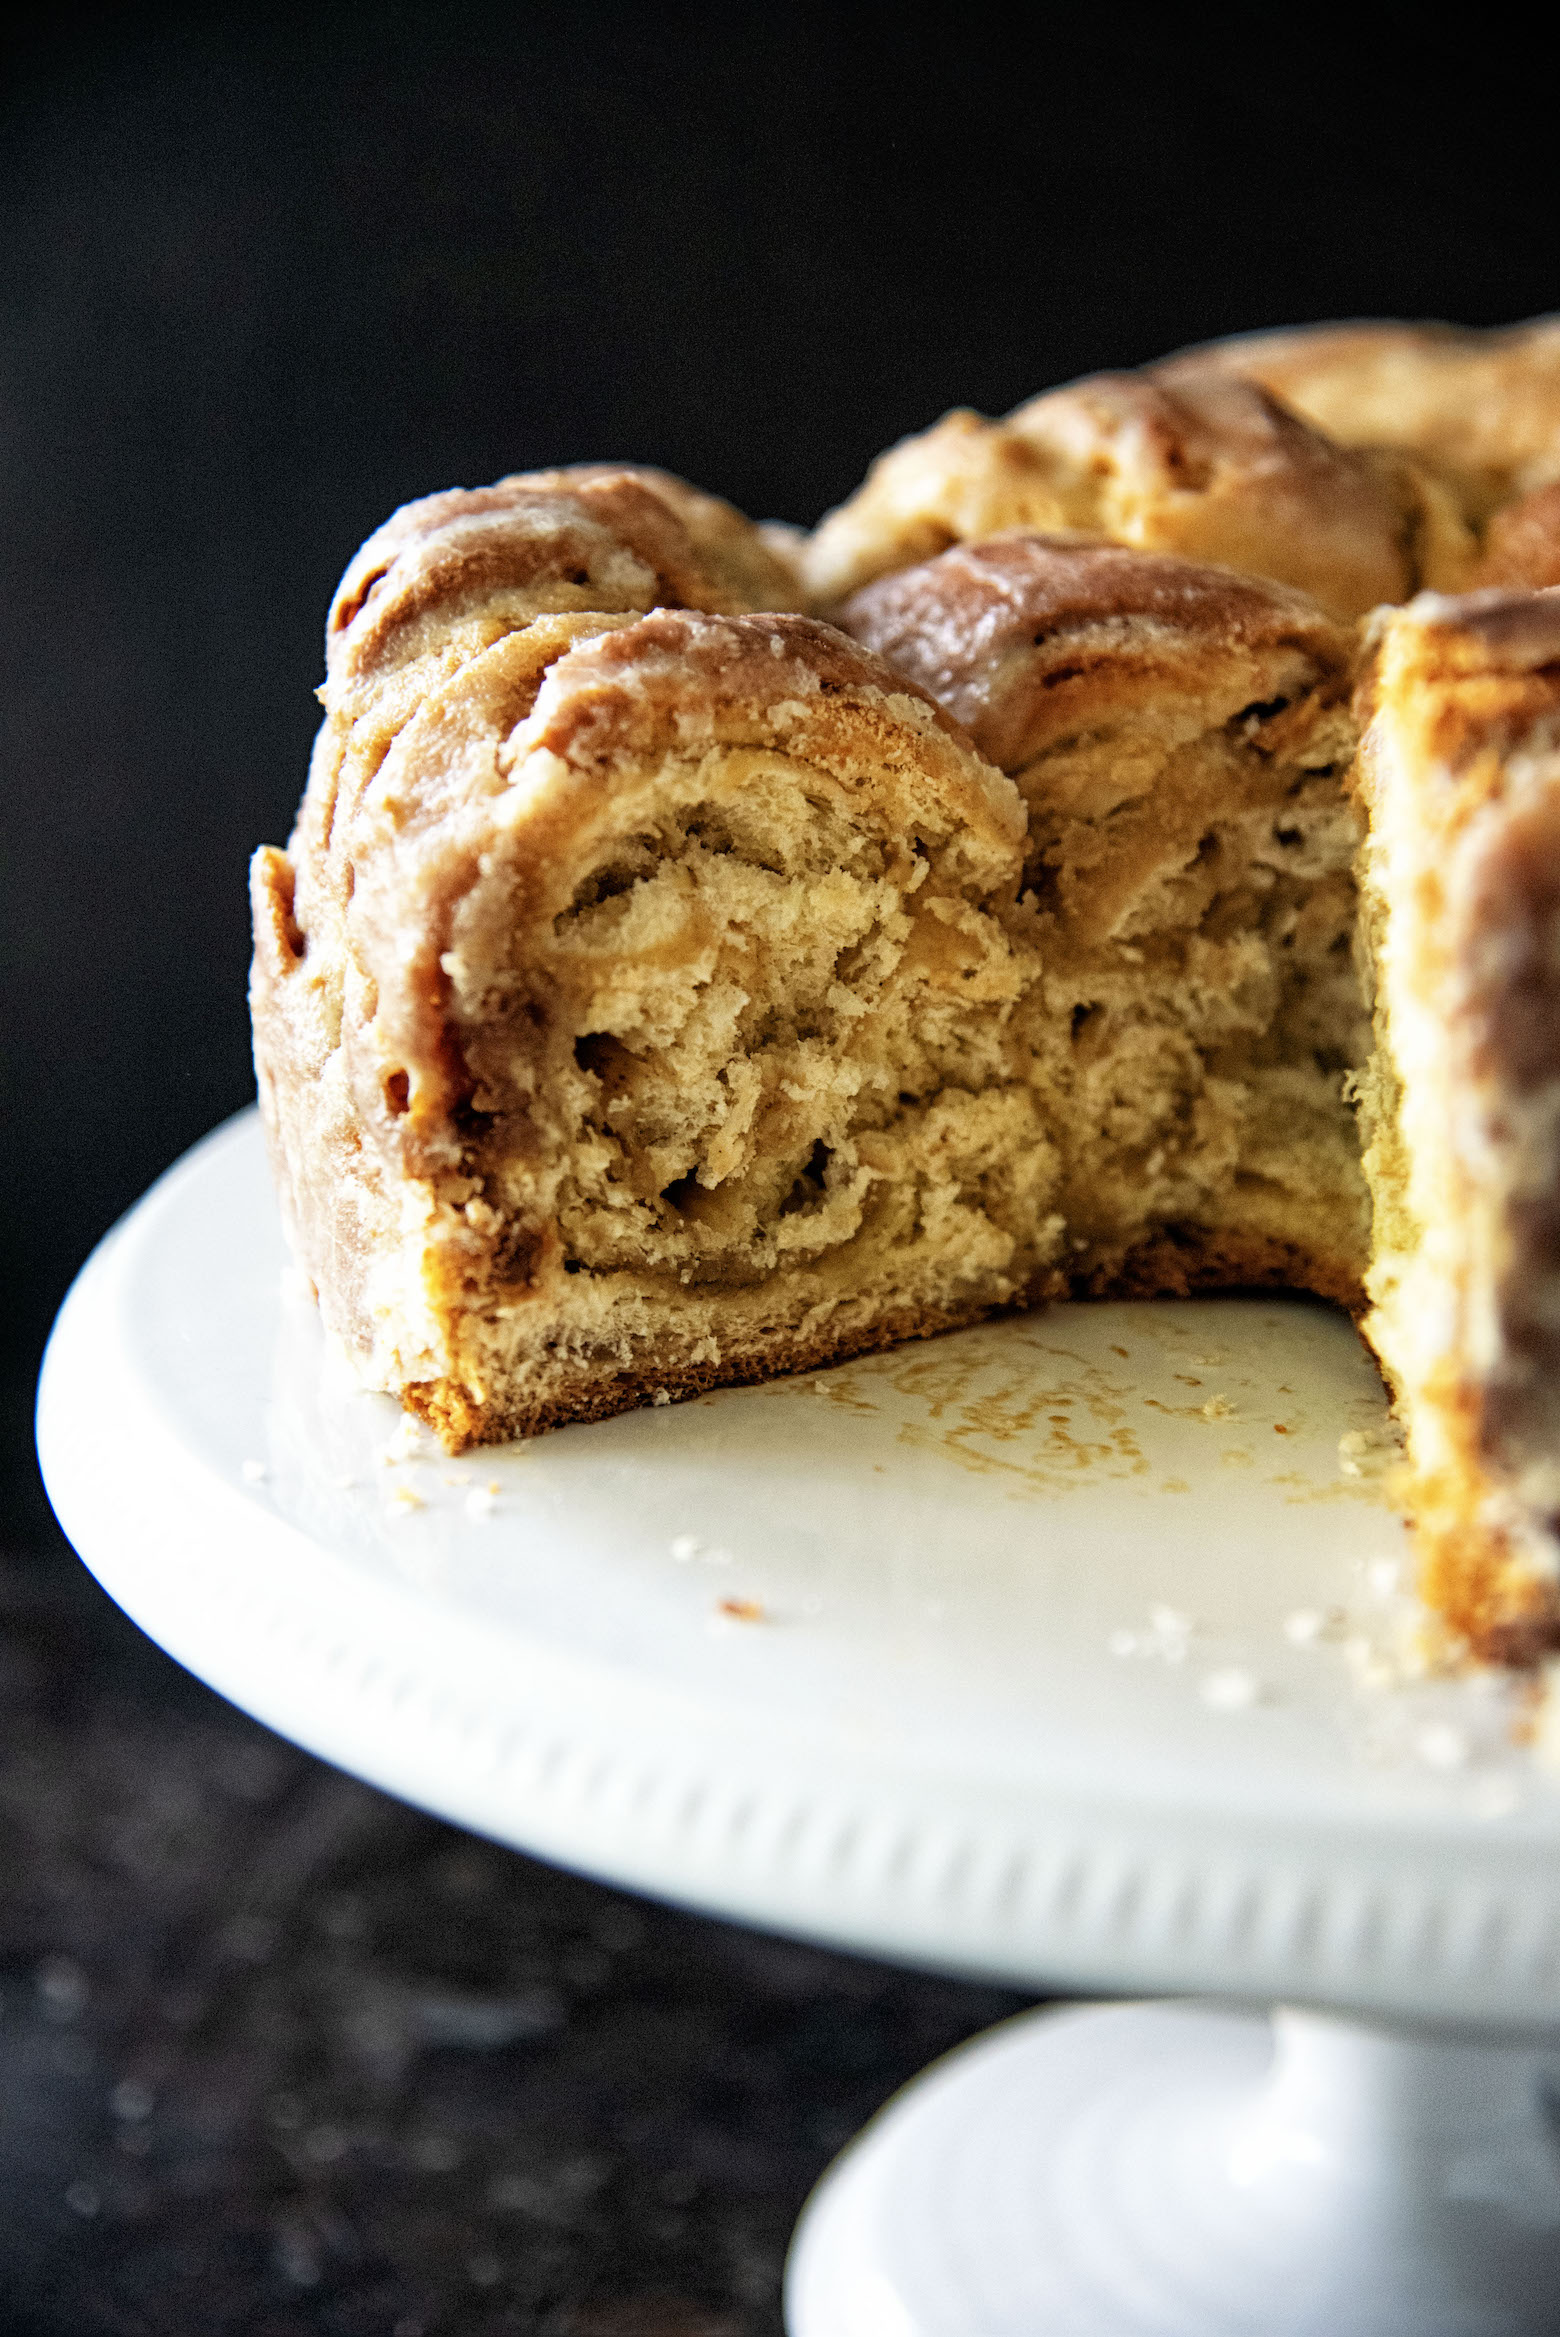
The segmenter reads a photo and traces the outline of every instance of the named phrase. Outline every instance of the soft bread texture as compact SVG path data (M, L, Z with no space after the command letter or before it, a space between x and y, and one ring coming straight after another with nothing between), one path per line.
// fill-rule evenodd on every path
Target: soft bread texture
M1272 1285L1311 1289L1362 1313L1403 1416L1428 1595L1458 1647L1521 1664L1560 1646L1560 600L1560 479L1548 431L1560 329L1550 322L1502 336L1374 326L1248 342L1051 393L998 425L964 413L894 450L810 540L648 468L581 465L428 498L396 514L351 562L329 614L323 723L291 844L255 855L253 1000L260 1096L287 1225L330 1327L365 1377L429 1419L451 1448L824 1362L1056 1295Z
M1363 1189L1339 1125L1360 1022L1347 953L1352 825L1337 779L1348 645L1301 599L1181 564L1070 546L1030 546L1027 658L1003 664L1014 706L1043 690L1038 615L1095 635L1093 687L1050 696L1063 726L1007 720L1024 794L915 683L834 629L793 614L530 610L559 575L636 585L631 559L674 562L620 479L609 484L622 541L596 543L551 480L429 508L393 524L349 574L333 615L326 720L293 846L256 856L254 1014L263 1103L290 1227L330 1323L372 1383L393 1389L457 1445L843 1355L1067 1289L1171 1290L1265 1279L1357 1299L1364 1264ZM954 560L930 578L953 628L970 624L969 580ZM1093 753L1076 736L1091 708L1116 743Z
M1343 782L1352 747L1349 637L1299 593L1175 559L1043 536L1011 536L948 553L862 590L840 612L843 626L928 690L1015 781L1029 814L1024 877L1043 974L1044 1017L1069 1029L1058 1131L1074 1288L1153 1287L1277 1279L1359 1305L1369 1220L1346 1086L1369 1041L1352 955L1357 817ZM1055 1055L1050 1028L1034 1028L1036 1066Z
M1560 808L1560 595L1489 592L1450 601L1429 595L1384 620L1365 696L1358 785L1369 814L1364 935L1374 973L1378 1046L1366 1081L1367 1169L1376 1204L1368 1334L1388 1373L1408 1435L1410 1478L1404 1495L1417 1521L1430 1600L1482 1654L1526 1661L1560 1641Z
M352 565L332 613L325 721L294 845L256 856L254 1010L261 1094L289 1226L330 1324L372 1383L395 1390L457 1446L937 1329L1020 1295L1043 1273L1061 1237L1047 1198L1056 1173L1033 1099L1015 1073L1008 1027L1032 970L1008 929L1021 871L1022 810L1013 789L927 700L838 634L803 617L635 609L635 600L739 597L728 560L690 555L687 531L642 478L522 481L399 514ZM538 600L591 593L617 607L539 609Z
M1211 365L1167 374L1104 374L1036 398L999 423L962 410L880 456L858 493L821 523L800 558L816 606L831 607L876 577L916 563L952 545L1010 530L1072 530L1286 582L1306 591L1337 619L1353 619L1380 602L1403 600L1423 583L1458 583L1477 551L1454 496L1424 466L1399 453L1362 452L1336 444L1253 383Z

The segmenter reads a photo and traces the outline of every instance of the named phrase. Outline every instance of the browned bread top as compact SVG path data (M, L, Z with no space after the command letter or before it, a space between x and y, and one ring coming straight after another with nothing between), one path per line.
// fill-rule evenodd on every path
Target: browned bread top
M1334 615L1347 619L1413 589L1405 510L1397 481L1366 456L1329 440L1251 381L1187 366L1174 381L1155 373L1106 373L1033 399L1010 415L1008 426L1066 476L1080 524L1146 550L1170 552L1289 583L1308 592Z
M1260 383L1342 445L1394 447L1423 454L1485 481L1494 494L1517 492L1560 475L1560 316L1493 330L1470 330L1441 324L1374 321L1315 326L1237 338L1195 350L1157 370L1170 383L1213 366Z
M1281 712L1278 702L1331 681L1340 693L1349 669L1350 644L1344 631L1298 590L1206 565L1074 536L1016 533L954 549L865 586L838 613L844 628L928 691L965 726L985 755L1012 772L1083 723L1098 727L1165 694L1199 700L1204 720L1224 720L1248 706L1255 726Z
M852 499L825 519L803 550L802 567L818 605L833 605L876 577L925 559L956 542L976 541L1010 529L1075 530L1143 550L1171 553L1296 585L1345 621L1384 600L1401 600L1421 582L1420 539L1459 530L1457 515L1426 514L1434 489L1403 460L1337 446L1253 384L1218 368L1183 369L1173 381L1150 374L1103 374L1034 399L998 424L961 411L882 455Z
M1535 489L1497 509L1486 528L1481 559L1469 582L1473 587L1500 586L1539 589L1560 585L1560 480Z
M790 555L790 531L773 524L756 524L726 500L654 466L634 465L630 475L653 492L681 521L701 558L736 609L802 611L806 599ZM523 475L536 484L570 489L623 475L625 465L594 463Z
M338 686L374 679L450 638L450 627L487 616L505 629L543 612L645 612L655 607L694 607L722 613L799 605L797 582L751 524L731 507L658 471L583 465L576 469L514 476L477 490L455 489L406 505L364 543L347 568L331 606L326 633L328 683Z
M582 769L634 763L674 743L684 752L701 741L728 746L776 744L862 783L864 750L875 739L874 787L890 795L898 794L913 767L917 788L932 757L950 805L976 838L1010 846L1023 831L1019 802L1003 779L975 756L955 722L910 678L824 622L789 613L720 618L660 609L636 623L580 643L552 670L525 738L526 753L554 752ZM913 817L908 797L899 810Z
M1378 699L1382 691L1417 703L1422 683L1484 677L1494 688L1476 702L1481 711L1511 702L1511 688L1536 709L1552 703L1560 691L1560 589L1532 590L1493 587L1457 596L1422 594L1402 612L1382 613L1371 629L1381 645L1374 677L1366 686Z

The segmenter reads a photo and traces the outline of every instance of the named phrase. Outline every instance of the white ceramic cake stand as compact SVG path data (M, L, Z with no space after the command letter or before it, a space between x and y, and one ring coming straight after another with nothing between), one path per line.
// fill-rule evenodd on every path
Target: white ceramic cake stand
M1521 1702L1504 1684L1405 1678L1401 1531L1380 1498L1381 1391L1345 1321L1283 1300L1060 1308L799 1380L634 1415L452 1463L344 1376L283 1254L253 1116L220 1130L158 1185L87 1265L57 1325L40 1392L39 1448L63 1525L113 1596L189 1668L285 1734L411 1800L534 1852L724 1914L910 1960L1055 1990L1195 1992L1284 2013L1140 2003L1027 2016L974 2043L907 2089L828 2174L802 2220L788 2282L792 2337L1508 2337L1560 2330L1560 2164L1545 2102L1546 2048L1560 2017L1560 1790L1511 1734Z

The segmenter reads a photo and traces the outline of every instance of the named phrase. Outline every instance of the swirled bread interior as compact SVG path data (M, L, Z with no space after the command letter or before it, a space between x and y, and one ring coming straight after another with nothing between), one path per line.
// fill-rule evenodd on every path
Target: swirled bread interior
M1462 1644L1527 1663L1560 1640L1560 594L1560 429L1552 437L1554 327L1498 338L1376 327L1234 345L1047 394L996 425L962 413L891 452L816 533L766 528L664 472L592 464L408 505L350 563L328 618L325 714L292 842L254 860L254 1024L261 1099L287 1225L335 1338L453 1448L823 1362L1062 1294L1278 1285L1320 1292L1362 1314L1404 1417L1430 1597ZM1457 405L1470 380L1490 391L1478 418Z
M717 597L618 480L587 516L619 542L592 539L568 489L551 476L398 521L348 574L332 625L326 720L294 846L257 857L255 1011L260 1082L291 1227L332 1326L366 1370L461 1443L838 1355L1069 1289L1168 1289L1269 1279L1356 1297L1364 1262L1363 1196L1342 1093L1361 1028L1348 960L1353 825L1342 787L1348 642L1300 595L1168 560L1059 544L996 548L989 557L1022 601L1021 641L985 711L956 722L885 631L892 658L798 614L533 607L538 590L641 590L632 561L660 560L659 594ZM920 577L954 635L979 635L979 576L953 555Z

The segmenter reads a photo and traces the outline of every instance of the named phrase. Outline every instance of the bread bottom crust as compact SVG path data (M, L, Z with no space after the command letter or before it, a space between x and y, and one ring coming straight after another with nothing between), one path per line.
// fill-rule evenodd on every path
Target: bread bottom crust
M541 1400L508 1392L483 1403L461 1382L448 1378L409 1383L400 1391L405 1405L424 1420L451 1452L611 1417L629 1410L690 1400L725 1386L751 1385L846 1363L851 1359L1067 1298L1153 1299L1260 1290L1308 1294L1335 1303L1357 1319L1366 1305L1356 1262L1264 1236L1188 1226L1159 1233L1113 1265L1096 1265L1074 1276L1051 1272L1009 1306L957 1308L906 1307L842 1328L836 1324L725 1347L718 1358L616 1367L586 1358Z

